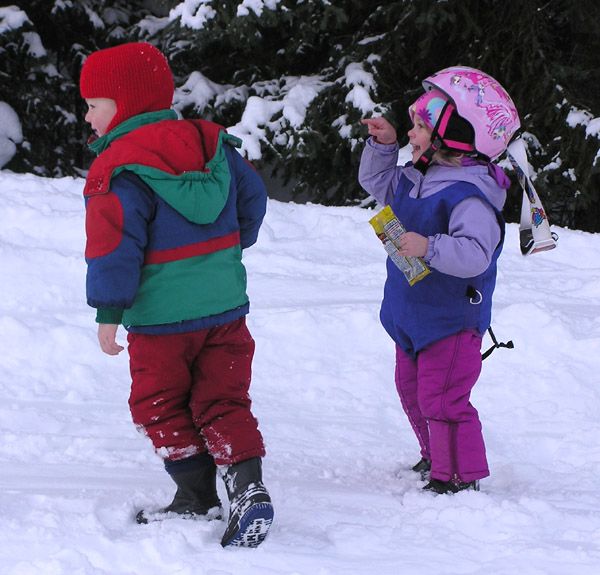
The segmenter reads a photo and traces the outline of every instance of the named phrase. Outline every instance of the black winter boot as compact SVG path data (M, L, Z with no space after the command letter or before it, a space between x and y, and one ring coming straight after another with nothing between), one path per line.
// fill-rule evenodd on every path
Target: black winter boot
M230 503L228 524L221 542L222 546L236 546L257 547L266 537L272 522L274 513L270 497L262 482L262 474L261 459L257 457L222 468L222 474L226 487Z
M419 462L414 465L411 469L415 472L419 473L422 481L428 480L431 469L431 461L422 457Z
M475 480L470 482L450 481L443 481L436 479L431 479L431 481L421 489L438 494L453 494L467 490L479 491L479 481Z
M185 518L202 518L208 520L222 519L222 512L221 503L216 492L216 466L212 457L208 452L175 462L165 462L165 466L170 476L178 487L173 500L168 506L152 511L140 510L136 516L137 523L143 524L168 518L168 514L174 513Z

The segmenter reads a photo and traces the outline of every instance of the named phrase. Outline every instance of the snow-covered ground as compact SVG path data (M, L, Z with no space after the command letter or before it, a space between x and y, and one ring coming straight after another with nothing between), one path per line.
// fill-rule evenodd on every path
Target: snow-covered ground
M0 172L0 337L3 345L0 355L0 571L1 575L380 575L413 574L460 575L598 575L600 567L600 235L560 229L559 249L524 259L519 253L517 226L509 224L505 253L501 258L493 324L498 338L515 340L515 350L498 350L487 360L473 399L482 417L492 475L482 482L482 491L435 497L421 491L422 482L408 469L418 458L417 447L397 399L393 381L394 347L377 321L384 279L384 251L368 225L369 210L271 202L258 243L245 254L252 307L248 322L257 342L253 384L254 409L268 445L264 476L276 506L275 522L267 540L258 549L222 549L219 543L224 524L174 520L139 527L133 521L134 510L146 504L168 504L174 488L147 440L135 431L127 407L129 380L127 356L104 356L97 346L93 311L85 305L84 288L82 181L68 178L52 180Z

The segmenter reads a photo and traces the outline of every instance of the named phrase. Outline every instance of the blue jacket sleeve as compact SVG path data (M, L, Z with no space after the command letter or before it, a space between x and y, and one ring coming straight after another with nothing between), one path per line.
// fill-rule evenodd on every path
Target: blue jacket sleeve
M265 186L261 178L256 171L235 149L231 148L228 152L229 162L237 190L237 212L240 231L240 242L243 249L251 246L256 242L261 224L266 213L267 195Z
M87 237L86 254L87 268L86 287L88 304L95 308L125 309L131 307L138 289L148 235L148 226L154 212L154 205L152 193L138 177L126 170L113 179L108 193L88 198L86 202L86 231Z

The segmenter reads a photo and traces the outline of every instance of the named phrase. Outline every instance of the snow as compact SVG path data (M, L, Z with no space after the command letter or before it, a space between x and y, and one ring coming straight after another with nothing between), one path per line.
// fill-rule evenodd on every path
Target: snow
M22 27L27 23L30 23L26 13L18 8L17 6L5 6L0 8L0 34L4 34L8 31L12 30L16 30Z
M586 127L586 136L594 136L600 139L600 117L594 118L590 112L573 107L572 107L567 116L566 122L569 127L574 128L578 125L582 125Z
M242 152L249 160L260 160L265 145L269 145L269 139L281 145L296 146L297 142L290 134L290 127L297 130L303 125L310 105L320 92L333 84L319 75L307 76L286 76L273 80L255 83L251 87L245 86L236 87L228 84L218 84L210 80L200 72L191 72L186 82L174 92L174 107L180 111L189 106L193 106L194 110L201 112L212 102L215 107L233 100L245 102L241 119L237 124L228 127L228 131L242 140ZM371 113L381 114L383 108L373 102L370 95L375 85L372 74L365 71L361 64L351 63L345 69L343 77L339 80L348 91L345 101L361 111L363 115ZM332 122L342 137L350 137L352 126L346 123L347 115L343 115ZM356 140L351 140L352 147L356 146ZM251 91L256 93L248 96Z
M264 95L253 95L248 98L240 122L228 128L228 132L242 139L242 153L251 160L257 160L261 158L262 152L261 142L267 142L267 128L281 138L286 126L300 127L304 122L308 108L313 99L317 97L320 91L329 85L318 76L285 76L276 81L263 83L262 88ZM214 84L207 89L218 93ZM253 89L261 89L261 85L255 85ZM207 93L206 88L199 93ZM195 97L190 93L189 98ZM224 93L231 93L230 89Z
M225 524L175 519L140 527L133 522L134 511L142 506L168 504L174 488L147 440L135 430L128 412L129 371L126 354L111 358L101 353L96 342L94 312L85 305L84 223L81 179L48 179L0 171L0 255L2 263L0 330L4 342L0 362L0 533L0 574L5 575L372 575L435 573L439 575L595 575L600 572L600 385L600 235L555 228L560 237L558 249L526 258L519 254L517 225L509 224L505 251L500 261L493 324L498 339L513 339L515 350L497 350L487 359L473 399L482 417L492 475L482 482L482 491L435 497L421 491L422 483L409 468L418 458L418 449L393 388L394 349L377 320L384 279L385 252L367 222L374 212L358 208L287 204L272 201L257 244L245 252L252 308L247 320L258 345L253 372L253 405L268 447L263 472L277 512L268 539L257 549L222 549L219 542Z
M169 25L170 21L168 17L157 17L149 15L140 20L137 24L137 27L140 31L140 37L142 38L154 36L167 26Z
M237 6L237 17L249 16L251 9L257 17L260 17L264 8L275 10L280 1L281 0L244 0Z
M586 128L586 136L594 136L600 139L600 117L594 118L590 120Z
M11 106L6 102L0 101L0 169L11 160L17 150L16 145L23 141L22 127L17 114Z
M224 85L218 84L210 80L200 72L194 71L189 76L183 85L175 90L174 100L173 104L176 109L181 110L186 107L192 105L196 111L202 111L215 96L220 96L229 92L230 93L235 88L231 85ZM223 101L227 102L227 98Z
M376 109L376 105L371 98L370 95L375 89L376 84L372 74L365 71L362 64L356 63L351 63L345 67L345 86L351 88L346 97L345 101L352 104L356 108L360 110L364 116Z
M24 43L29 47L27 53L31 56L35 58L42 58L47 55L47 53L44 47L41 39L39 35L35 32L24 32L22 35Z
M185 0L169 11L168 21L180 20L180 25L186 27L199 30L203 28L209 20L215 18L216 12L211 5L213 0Z
M98 13L88 7L84 5L84 9L88 17L89 21L96 30L101 30L105 28L105 24L103 20ZM114 16L114 11L113 14Z
M198 112L202 112L211 101L215 107L235 100L244 102L244 111L239 122L228 128L228 132L242 140L242 153L251 160L259 160L262 156L262 143L268 143L267 129L276 135L272 138L278 142L283 138L288 139L284 131L290 126L297 129L303 124L310 104L318 95L320 91L330 85L319 76L285 76L275 80L253 83L252 90L257 94L249 96L250 87L215 83L198 71L192 72L184 84L175 90L173 107L180 112L190 105Z
M31 24L27 14L16 6L0 7L0 35L23 27L27 24ZM28 54L34 58L42 58L47 54L39 35L35 32L28 31L22 33L23 43L28 46Z
M578 125L587 125L593 117L589 112L585 110L581 110L575 107L571 107L566 119L566 122L569 127L574 128Z

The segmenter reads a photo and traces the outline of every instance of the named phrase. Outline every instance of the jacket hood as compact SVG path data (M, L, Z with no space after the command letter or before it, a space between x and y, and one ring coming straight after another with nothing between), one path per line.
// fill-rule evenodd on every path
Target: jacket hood
M91 168L83 195L89 196L107 192L111 178L126 170L135 173L166 202L191 222L202 224L215 222L228 200L231 177L223 145L224 141L238 147L241 141L227 134L222 126L202 120L178 120L166 119L156 122L141 122L143 114L126 121L104 137L110 136L107 142L95 141L92 146L101 152Z

